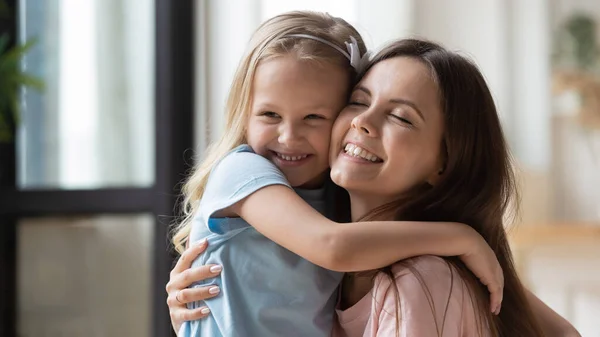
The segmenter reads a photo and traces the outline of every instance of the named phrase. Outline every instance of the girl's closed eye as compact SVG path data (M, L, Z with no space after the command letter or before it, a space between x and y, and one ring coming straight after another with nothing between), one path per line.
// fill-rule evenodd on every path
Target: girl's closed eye
M317 114L310 114L305 117L306 120L326 120L327 118L325 116Z
M280 117L277 113L270 111L265 111L260 113L259 112L259 116L261 116L269 118L280 118Z

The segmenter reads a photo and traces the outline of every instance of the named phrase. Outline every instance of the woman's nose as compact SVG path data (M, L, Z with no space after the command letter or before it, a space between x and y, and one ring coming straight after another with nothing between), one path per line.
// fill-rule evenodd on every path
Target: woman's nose
M354 117L352 121L351 126L362 134L371 137L376 137L376 128L374 125L373 120L374 116L367 110Z

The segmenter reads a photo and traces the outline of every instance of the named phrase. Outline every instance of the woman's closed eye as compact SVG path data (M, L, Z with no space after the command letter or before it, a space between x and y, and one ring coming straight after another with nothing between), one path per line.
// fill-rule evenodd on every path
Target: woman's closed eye
M348 104L353 106L357 106L368 107L368 104L362 101L355 100L351 100Z
M396 114L390 114L391 117L398 121L411 127L415 125L408 119L404 117L400 116Z

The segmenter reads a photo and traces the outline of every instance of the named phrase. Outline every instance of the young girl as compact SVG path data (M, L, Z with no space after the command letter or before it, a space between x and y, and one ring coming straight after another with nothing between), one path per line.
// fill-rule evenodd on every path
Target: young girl
M502 276L494 255L478 234L468 226L454 223L377 222L340 224L323 218L317 211L333 217L334 203L326 203L325 194L335 190L328 180L330 134L333 122L346 103L360 57L366 50L359 34L344 20L320 13L294 12L278 16L261 25L250 40L250 47L235 76L227 106L227 127L222 139L211 149L203 162L190 178L185 188L188 217L174 237L174 242L180 251L187 240L192 243L208 238L207 253L195 261L195 265L211 264L224 265L226 269L220 279L210 282L199 282L195 287L207 286L213 294L223 290L223 295L193 306L212 313L206 320L189 322L182 326L179 336L330 336L338 287L343 274L334 271L357 271L382 267L403 258L427 253L439 255L463 255L463 259L494 292L491 305L496 312L501 300ZM275 219L267 212L263 212L265 225L241 219L238 207L245 198L259 190L272 185L292 186L305 201L299 209L312 220L299 226L286 226L298 215L294 213ZM356 155L376 162L359 151ZM178 293L170 297L182 302Z

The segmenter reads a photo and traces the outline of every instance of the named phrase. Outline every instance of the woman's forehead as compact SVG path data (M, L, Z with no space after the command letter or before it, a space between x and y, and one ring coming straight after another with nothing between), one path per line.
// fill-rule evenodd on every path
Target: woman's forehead
M410 99L418 101L423 100L430 100L439 96L437 85L432 76L430 68L420 60L410 57L394 57L376 63L365 75L358 85L368 88L374 94L385 96L399 96L398 98Z

